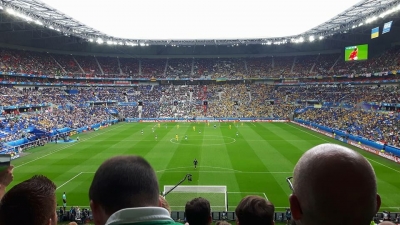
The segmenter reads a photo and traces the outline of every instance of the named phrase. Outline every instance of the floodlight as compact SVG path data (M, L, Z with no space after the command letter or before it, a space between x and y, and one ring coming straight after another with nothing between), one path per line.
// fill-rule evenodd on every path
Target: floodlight
M38 25L43 26L43 23L41 21L37 20L35 21L34 22Z
M310 42L313 42L315 40L314 36L310 36L309 39Z
M324 37L322 36L320 36L319 39L320 40L324 39Z
M103 44L105 42L100 38L99 38L95 41L99 44Z
M8 9L7 7L6 12L12 15L16 14L15 13L15 11L13 9L9 8Z
M302 37L300 37L299 40L299 42L304 42L304 38Z
M358 25L359 27L363 25L363 23L361 23Z
M114 43L110 40L108 40L107 43L108 45L112 45Z
M376 18L378 17L374 16L372 17L367 19L366 22L367 24L372 22L378 19Z
M120 45L124 45L124 43L122 42L117 43Z
M60 29L57 28L56 31L61 32Z
M54 30L54 27L53 26L49 26L48 28Z
M87 41L92 42L93 42L93 39L91 38Z
M352 28L353 29L357 27L356 25L353 25Z
M0 6L0 10L3 10L3 8L4 7Z

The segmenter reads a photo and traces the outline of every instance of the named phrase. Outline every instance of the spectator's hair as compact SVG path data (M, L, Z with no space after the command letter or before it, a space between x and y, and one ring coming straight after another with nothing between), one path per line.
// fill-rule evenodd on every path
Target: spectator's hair
M274 224L274 214L275 208L273 204L265 199L259 196L247 196L241 200L236 209L235 212L239 225L256 225L260 224L266 225L270 225Z
M125 208L146 207L152 206L155 207L159 206L159 190L157 178L155 172L148 162L143 158L139 156L116 156L105 161L98 169L95 174L89 190L89 199L98 204L104 209L105 213L111 215L115 212Z
M209 201L207 199L199 197L200 198L195 198L190 201L186 203L185 210L185 214L187 222L191 225L206 225L210 223L211 210Z
M75 222L71 222L67 225L79 225Z
M159 195L159 200L161 207L166 209L169 213L170 214L171 214L171 210L169 204L165 198L163 196Z
M46 177L42 175L36 175L31 178L16 185L7 192L1 200L0 209L0 225L22 225L26 224L33 225L43 225L49 223L49 219L53 219L56 212L56 199L55 195L56 185Z

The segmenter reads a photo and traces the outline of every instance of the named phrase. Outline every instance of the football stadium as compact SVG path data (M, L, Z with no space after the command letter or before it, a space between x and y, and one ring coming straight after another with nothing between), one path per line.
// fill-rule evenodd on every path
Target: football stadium
M145 224L242 224L372 224L378 224L384 221L400 224L400 5L396 0L368 0L318 4L296 1L287 10L294 17L280 22L264 18L285 5L251 7L253 1L237 9L219 2L205 1L203 6L190 6L176 0L168 2L154 1L131 4L120 0L108 5L101 2L96 6L80 1L67 2L50 0L0 0L0 225L29 224ZM307 9L318 11L319 7L331 9L322 14L307 15ZM236 13L243 13L242 18L237 18Z

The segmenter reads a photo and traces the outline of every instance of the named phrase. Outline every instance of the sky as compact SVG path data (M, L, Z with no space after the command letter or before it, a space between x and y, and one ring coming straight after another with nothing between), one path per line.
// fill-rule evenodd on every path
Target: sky
M360 0L240 0L233 1L219 0L99 0L40 0L48 5L93 28L113 37L133 39L160 39L164 40L175 39L241 39L260 38L281 37L300 34L327 21L360 1Z

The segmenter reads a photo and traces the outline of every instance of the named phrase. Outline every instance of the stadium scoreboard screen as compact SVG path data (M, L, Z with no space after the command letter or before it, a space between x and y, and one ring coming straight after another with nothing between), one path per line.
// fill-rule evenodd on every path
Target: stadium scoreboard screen
M345 47L345 61L352 61L367 60L368 58L368 44L363 44L365 45L361 45L351 46Z

